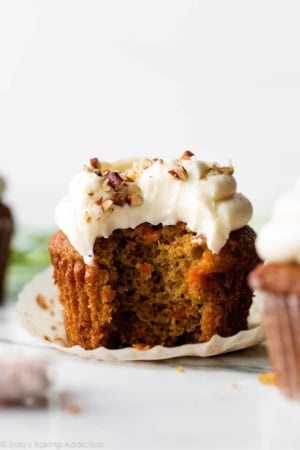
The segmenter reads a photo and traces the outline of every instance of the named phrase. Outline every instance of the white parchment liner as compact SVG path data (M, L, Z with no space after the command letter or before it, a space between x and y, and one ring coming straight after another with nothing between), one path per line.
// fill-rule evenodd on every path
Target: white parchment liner
M58 300L57 291L52 278L52 266L39 273L27 284L19 294L18 313L23 327L33 336L42 340L51 346L68 353L85 358L100 360L120 361L125 360L155 360L186 356L193 356L206 357L242 349L252 346L264 340L264 332L257 306L253 305L249 317L249 329L238 333L233 336L226 338L215 335L208 342L197 344L189 344L173 347L156 346L149 349L141 350L129 347L113 350L102 347L92 350L85 350L79 346L68 346L63 323L62 308Z

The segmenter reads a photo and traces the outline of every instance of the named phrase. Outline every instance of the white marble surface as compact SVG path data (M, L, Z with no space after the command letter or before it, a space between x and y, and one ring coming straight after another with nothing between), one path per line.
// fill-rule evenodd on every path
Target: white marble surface
M262 384L257 377L271 369L264 344L246 350L210 358L185 358L156 362L99 362L80 359L49 348L30 337L18 324L14 306L0 310L0 355L11 354L46 357L50 364L54 382L49 393L49 406L40 408L8 407L0 409L0 448L33 448L62 449L66 448L142 449L152 450L161 449L257 450L298 449L300 440L300 405L283 397L274 386ZM61 405L59 400L63 392L69 392L69 404L79 406L79 414L73 414ZM184 368L183 372L178 371L179 366Z

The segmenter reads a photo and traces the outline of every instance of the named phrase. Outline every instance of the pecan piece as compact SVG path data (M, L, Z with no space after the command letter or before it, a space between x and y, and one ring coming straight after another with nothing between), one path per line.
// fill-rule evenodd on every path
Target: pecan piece
M98 158L95 157L90 159L90 164L92 168L99 170L101 170L101 164Z
M191 151L187 150L186 150L180 158L180 159L184 160L188 160L191 159L192 155L193 157L194 155Z
M107 180L108 178L107 184L113 188L115 190L120 190L122 186L123 180L117 171L109 171Z
M178 166L175 171L174 169L168 171L168 173L169 173L175 178L182 181L186 181L188 178L188 174L186 170L183 166Z
M113 209L113 201L109 199L105 199L102 203L102 205L101 205L104 212L106 212Z
M124 195L118 192L114 192L112 195L111 199L115 205L119 206L123 206L125 204L125 200Z
M143 203L143 198L139 193L135 192L131 193L126 196L126 201L129 205L129 206L133 207L137 207L142 205Z

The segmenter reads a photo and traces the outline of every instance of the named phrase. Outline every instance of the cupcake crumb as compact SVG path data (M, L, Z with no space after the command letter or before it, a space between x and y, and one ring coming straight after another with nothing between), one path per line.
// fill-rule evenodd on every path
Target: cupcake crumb
M70 391L61 391L59 395L59 404L62 410L66 411L67 412L72 415L77 415L81 413L81 409L74 401L74 396L72 392Z
M73 415L77 415L81 413L81 409L78 405L74 404L72 405L71 405L67 408L67 412Z
M135 343L137 344L133 344L132 347L137 350L149 350L151 347L151 345L140 343Z
M183 366L179 366L178 365L177 370L179 373L183 373L184 371L185 370Z
M277 384L275 374L274 372L268 372L259 375L259 381L263 384L275 385Z

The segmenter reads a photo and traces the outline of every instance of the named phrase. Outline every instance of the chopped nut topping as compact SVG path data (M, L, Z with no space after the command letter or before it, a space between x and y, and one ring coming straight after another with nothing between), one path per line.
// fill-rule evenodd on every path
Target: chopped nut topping
M182 181L186 181L188 178L188 174L186 170L183 166L177 166L176 170L169 170L168 173L169 173L175 178Z
M204 173L202 173L200 177L201 179L205 179L207 176L218 175L233 175L234 171L234 169L232 165L228 166L222 166L224 167L218 166L215 162L214 164L207 166L207 167Z
M84 165L83 169L84 171L92 173L94 171L93 168L87 165Z
M125 182L129 182L130 183L135 181L136 179L136 175L131 173L130 172L130 177L129 174L125 174L124 176L124 180Z
M191 151L187 150L186 150L180 158L180 159L184 160L188 160L192 158L194 155Z
M125 200L124 195L123 196L120 192L116 192L114 193L113 193L111 198L114 204L118 206L123 206L125 204Z
M110 185L109 184L108 179L105 179L103 182L102 187L103 191L107 193L110 192L111 192L112 189Z
M232 165L224 167L221 167L216 164L213 164L209 169L209 173L210 175L214 174L218 174L231 175L234 173L234 169Z
M84 218L86 222L90 222L92 219L92 218L88 211L85 211L84 216Z
M104 212L106 212L113 209L113 201L109 199L105 199L104 201L103 199L102 205L101 205Z
M137 207L142 205L143 203L143 197L139 194L134 192L129 194L126 197L126 202L132 207Z
M144 158L146 159L143 159L134 163L133 166L134 171L138 171L138 172L146 169L152 166L153 162L151 159L150 159Z
M102 196L96 200L95 203L100 206L102 205L103 201L103 197Z
M122 186L123 180L117 171L109 171L108 174L108 179L107 184L113 188L115 190L120 190Z
M92 168L99 170L101 170L101 164L99 160L97 159L99 158L91 158L90 160L90 164Z
M168 173L169 173L175 178L179 179L179 177L178 173L174 170L169 170Z

